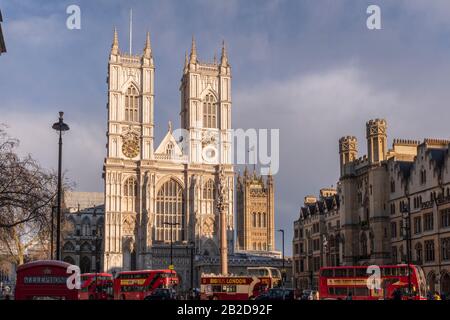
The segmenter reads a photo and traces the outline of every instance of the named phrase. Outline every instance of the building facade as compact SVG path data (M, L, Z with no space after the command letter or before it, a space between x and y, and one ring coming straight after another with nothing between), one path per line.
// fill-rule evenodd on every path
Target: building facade
M186 55L180 86L181 98L180 118L181 129L173 130L171 122L165 137L156 149L154 145L154 98L155 66L149 34L141 55L131 55L119 51L118 35L115 30L108 66L108 102L107 155L104 165L105 195L105 248L103 266L104 271L122 270L168 268L170 264L170 244L173 243L173 263L182 280L188 276L190 258L186 246L193 246L200 255L219 256L219 214L216 208L216 188L221 167L225 174L227 232L228 248L232 252L234 227L233 219L234 171L231 159L231 69L224 44L219 62L205 63L198 60L196 44L193 38L190 56Z
M79 266L82 273L97 272L101 271L101 265L103 249L102 245L103 241L104 219L104 194L100 192L67 192L64 195L62 233L62 243L61 256L64 261Z
M242 176L239 174L237 178L236 191L236 210L237 249L240 250L257 252L258 251L275 251L274 205L274 184L272 175L267 176L265 181L262 176L257 176L255 172L250 175L246 167Z
M318 199L314 196L306 196L304 200L304 204L300 209L300 215L298 220L294 222L293 257L293 283L294 287L299 289L318 288L318 272L320 267L325 266L336 266L342 264L343 252L343 246L339 210L339 199L336 189L332 188L325 188L320 190L320 196Z
M394 139L391 149L387 150L387 122L381 118L366 122L367 155L358 158L358 143L356 138L352 136L343 137L339 140L340 174L337 191L339 201L338 214L340 225L339 237L341 257L340 262L344 265L379 265L411 262L422 266L424 270L430 290L450 294L450 171L449 154L450 140L428 139L421 141L402 139ZM298 234L305 231L305 225L301 223L301 217L293 226L299 230ZM294 262L301 256L294 252ZM327 265L323 258L320 265ZM294 244L300 240L294 236ZM327 234L320 229L319 233Z

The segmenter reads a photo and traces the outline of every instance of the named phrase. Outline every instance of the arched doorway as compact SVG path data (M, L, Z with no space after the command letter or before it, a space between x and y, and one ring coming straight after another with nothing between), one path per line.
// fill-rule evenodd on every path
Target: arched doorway
M446 272L442 274L441 281L441 294L445 294L448 297L450 294L450 274Z
M81 273L87 273L91 272L91 259L87 256L83 256L80 263L80 269Z
M132 237L128 237L124 239L123 250L123 268L124 270L131 271L136 270L137 267L136 262L136 253L134 240Z

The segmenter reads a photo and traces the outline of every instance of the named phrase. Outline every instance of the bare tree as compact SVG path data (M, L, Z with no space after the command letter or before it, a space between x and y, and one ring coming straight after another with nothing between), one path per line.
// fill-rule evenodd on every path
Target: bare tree
M56 200L57 181L56 174L44 170L31 156L19 157L16 152L18 141L9 137L2 126L0 129L0 249L9 256L12 262L19 264L23 263L27 254L37 248L42 252L49 254L52 207Z

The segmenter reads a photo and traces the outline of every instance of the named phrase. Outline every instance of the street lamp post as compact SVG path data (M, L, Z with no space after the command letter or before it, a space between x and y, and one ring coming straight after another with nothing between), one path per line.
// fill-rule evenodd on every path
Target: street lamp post
M284 241L284 237L285 233L284 229L279 229L278 231L282 233L282 285L284 288L285 280L285 251L284 246L285 248Z
M174 222L164 222L164 225L169 225L170 227L170 268L173 268L173 226L180 225L180 223Z
M411 236L410 231L411 233L410 218L410 199L407 191L405 193L407 197L407 202L406 209L404 206L402 211L404 222L404 235L406 239L407 262L408 282L408 295L410 296L412 292L411 273L410 266L412 258L411 255Z
M61 111L59 114L59 118L58 122L54 123L52 127L55 130L59 132L59 142L58 165L58 171L57 194L57 212L56 235L56 260L61 260L61 242L60 244L61 238L60 231L61 225L61 208L62 186L62 133L69 130L69 126L63 122L63 117L64 113Z
M50 245L50 259L53 260L54 258L54 218L56 206L52 206L51 213L51 228Z
M195 246L195 242L193 241L192 240L187 248L189 251L190 249L190 294L191 298L193 298L194 288L194 258Z

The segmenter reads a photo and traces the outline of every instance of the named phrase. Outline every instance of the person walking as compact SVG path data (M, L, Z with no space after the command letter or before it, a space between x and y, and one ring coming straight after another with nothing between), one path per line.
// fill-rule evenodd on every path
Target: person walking
M441 298L438 292L436 291L435 290L434 296L434 300L441 300Z
M394 291L392 296L393 300L402 300L402 293L400 289L398 288L397 287Z

